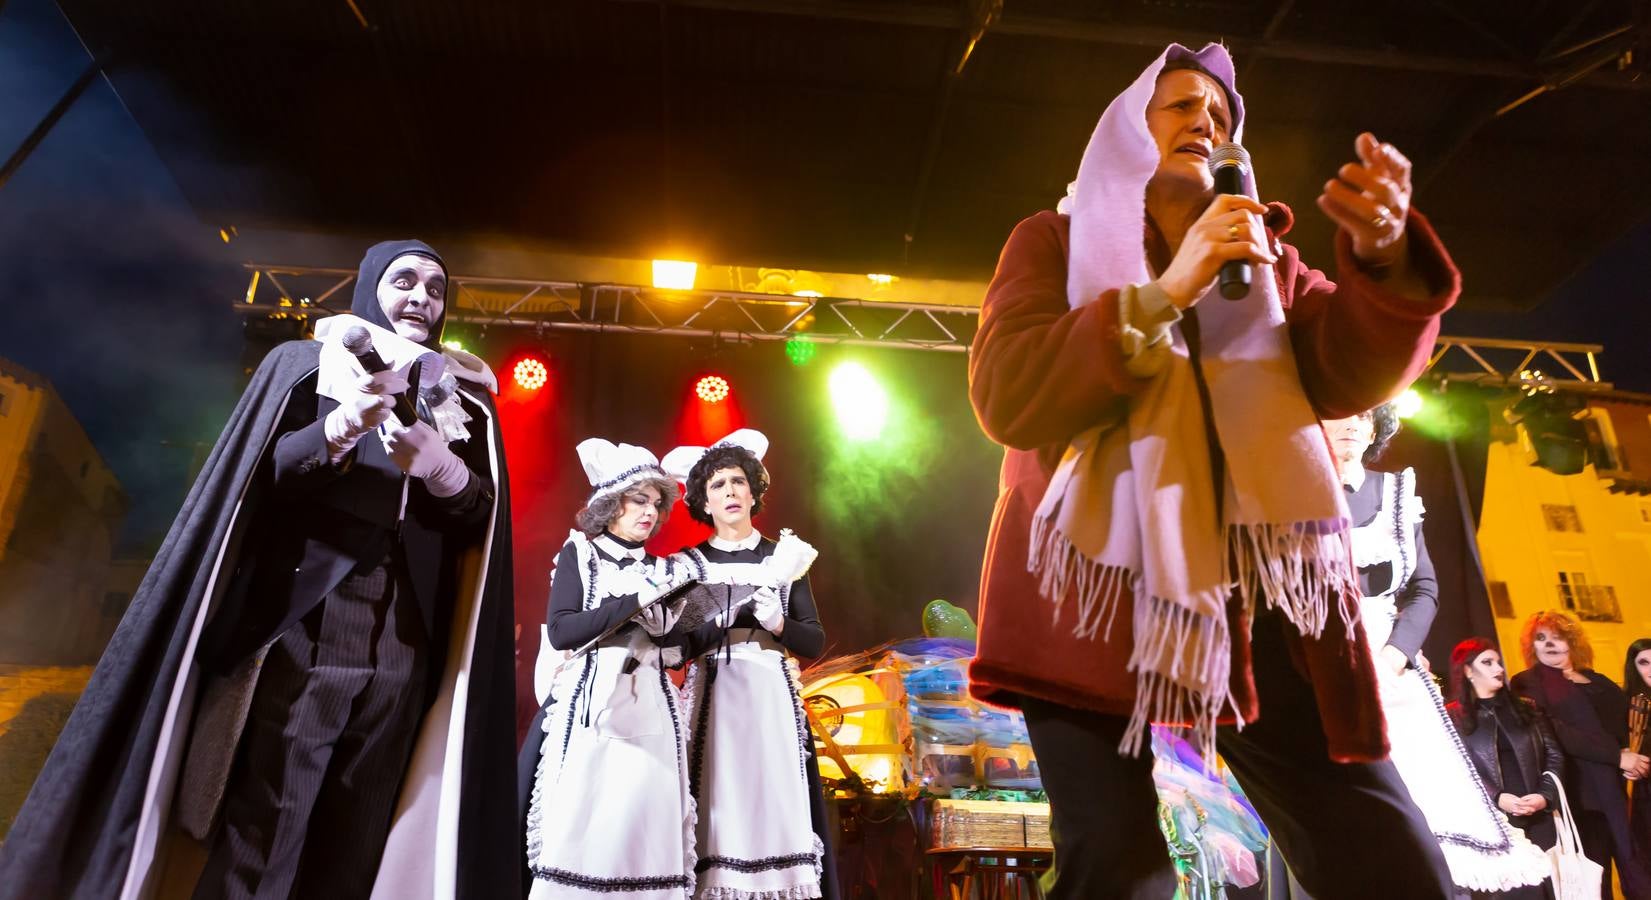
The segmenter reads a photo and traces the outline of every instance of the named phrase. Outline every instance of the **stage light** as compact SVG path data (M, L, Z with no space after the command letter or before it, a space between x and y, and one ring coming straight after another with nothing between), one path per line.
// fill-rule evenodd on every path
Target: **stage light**
M694 289L697 270L697 262L656 259L652 261L653 285L656 289L669 290L690 290Z
M889 396L873 375L857 362L845 362L834 369L829 378L829 390L839 426L845 435L854 440L870 440L880 436L886 423L889 406Z
M812 299L822 298L823 294L816 290L806 289L793 292L793 296Z
M874 283L880 286L888 286L896 280L896 277L889 274L868 274L866 277Z
M804 366L813 360L817 352L817 345L805 337L798 337L785 341L785 352L792 365L799 366Z
M548 379L548 371L545 365L537 359L529 357L521 360L514 367L513 376L517 385L524 389L531 391L536 391L545 385Z
M716 375L707 375L698 380L695 389L698 398L707 403L719 403L727 398L730 392L730 384L723 378Z
M1524 397L1503 412L1509 424L1520 426L1536 457L1533 464L1561 475L1569 475L1581 473L1589 460L1589 445L1585 425L1576 418L1586 409L1586 402L1578 396L1556 393L1552 389L1530 388Z
M1422 394L1414 388L1409 388L1393 400L1395 414L1401 419L1409 419L1421 411L1423 407L1424 401Z
M457 340L448 340L442 342L442 346L448 349L460 352L464 352L465 349L461 341Z

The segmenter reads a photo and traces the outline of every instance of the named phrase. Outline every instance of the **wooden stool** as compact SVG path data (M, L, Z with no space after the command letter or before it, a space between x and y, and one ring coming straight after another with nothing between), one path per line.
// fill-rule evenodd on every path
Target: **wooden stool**
M974 847L970 848L937 848L928 850L935 900L1044 900L1038 881L1039 877L1051 867L1052 851L1047 848L1007 847Z

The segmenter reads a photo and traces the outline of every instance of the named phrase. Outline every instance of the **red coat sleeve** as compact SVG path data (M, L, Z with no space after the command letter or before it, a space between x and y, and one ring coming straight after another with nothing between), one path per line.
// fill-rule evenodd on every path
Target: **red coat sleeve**
M982 305L979 328L972 343L969 365L970 399L984 432L996 442L1014 448L1031 450L1064 443L1114 412L1127 394L1138 389L1137 380L1125 371L1120 340L1116 291L1078 309L1070 309L1066 293L1068 231L1059 214L1045 210L1019 223L1007 241Z
M1412 209L1407 222L1412 263L1430 289L1431 297L1421 302L1397 295L1364 272L1352 256L1350 239L1343 231L1336 234L1337 283L1301 262L1297 250L1285 243L1280 265L1281 289L1289 304L1288 318L1293 348L1306 394L1321 418L1332 419L1355 415L1381 404L1406 387L1425 370L1438 335L1440 315L1454 303L1460 291L1460 274L1425 217Z

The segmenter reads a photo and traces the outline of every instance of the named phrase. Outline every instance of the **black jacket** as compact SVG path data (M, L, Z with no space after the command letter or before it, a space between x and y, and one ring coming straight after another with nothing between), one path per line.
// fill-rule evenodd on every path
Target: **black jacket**
M1505 791L1498 736L1501 731L1507 733L1524 785L1545 798L1548 809L1558 809L1558 794L1550 779L1543 777L1544 771L1563 776L1564 754L1557 737L1546 716L1529 700L1510 696L1506 690L1493 699L1476 703L1470 712L1454 701L1448 707L1451 717L1492 801ZM1528 724L1520 719L1514 703L1522 704L1530 719Z
M314 375L301 379L290 392L270 454L257 475L270 486L269 501L248 534L256 551L242 556L226 596L214 612L203 636L197 658L212 671L226 672L305 615L357 566L371 567L393 553L413 589L433 656L428 669L439 677L457 576L454 553L445 552L445 545L478 540L492 512L495 489L489 476L486 441L474 439L452 445L472 472L468 486L449 498L434 498L419 479L404 479L374 435L363 437L337 467L330 463L323 422L338 402L317 394ZM404 480L407 493L406 518L398 523ZM480 420L485 412L464 400L473 420Z

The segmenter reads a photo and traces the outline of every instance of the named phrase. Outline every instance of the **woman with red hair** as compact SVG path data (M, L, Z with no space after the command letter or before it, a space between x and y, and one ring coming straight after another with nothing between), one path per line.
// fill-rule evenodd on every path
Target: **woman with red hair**
M1646 860L1635 857L1629 836L1627 798L1623 779L1639 780L1651 769L1651 760L1628 747L1626 695L1614 681L1592 669L1593 651L1586 635L1575 621L1560 611L1542 611L1531 616L1521 632L1521 649L1528 668L1513 677L1511 686L1517 695L1531 699L1550 718L1566 756L1566 786L1586 855L1608 868L1614 859L1624 895L1629 898L1651 898L1651 875L1645 870ZM1602 885L1602 897L1611 898L1611 883L1608 874Z
M1558 838L1550 811L1558 808L1557 787L1543 773L1563 771L1564 754L1548 720L1530 700L1511 696L1500 652L1488 639L1472 636L1457 644L1450 658L1449 687L1452 700L1446 707L1489 798L1506 814L1511 825L1524 831L1530 841L1545 849L1553 846ZM1542 887L1535 887L1505 894L1508 898L1549 896Z

